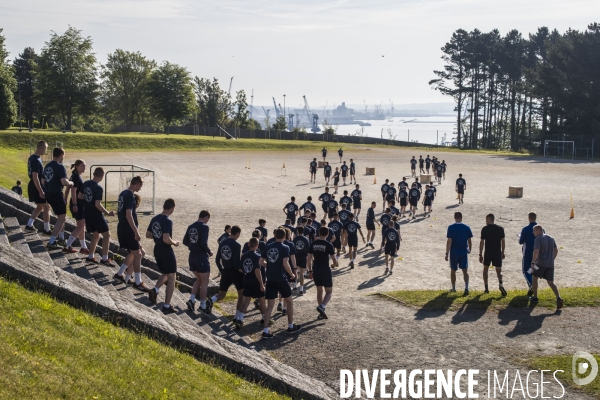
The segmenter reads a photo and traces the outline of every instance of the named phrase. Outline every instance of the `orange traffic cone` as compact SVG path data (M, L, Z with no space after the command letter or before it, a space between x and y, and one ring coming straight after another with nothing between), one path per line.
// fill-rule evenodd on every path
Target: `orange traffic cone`
M374 184L376 184L377 183L376 178L376 176L374 176Z
M573 219L575 216L574 212L574 208L572 208L571 211L570 215L570 219Z

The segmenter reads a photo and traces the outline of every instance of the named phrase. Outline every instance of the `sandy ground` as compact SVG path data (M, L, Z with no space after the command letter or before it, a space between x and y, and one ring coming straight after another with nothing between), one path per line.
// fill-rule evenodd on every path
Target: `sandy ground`
M481 266L476 258L480 231L489 212L499 215L501 206L512 207L512 220L497 220L505 229L507 240L504 279L506 289L526 288L521 271L521 251L517 235L527 223L527 212L535 211L546 232L554 237L560 247L555 276L558 286L600 285L599 238L593 231L600 218L600 189L597 184L600 173L600 164L536 158L457 153L433 153L448 163L447 179L439 186L431 217L401 223L402 244L393 276L383 276L384 260L377 252L361 246L355 270L348 270L348 260L344 255L334 278L334 296L328 308L329 321L316 320L316 291L310 282L306 296L295 298L296 322L305 325L301 335L291 337L284 333L285 317L276 314L275 341L259 344L279 359L338 388L340 368L465 368L526 370L517 361L520 357L547 354L568 354L578 350L600 352L600 342L593 334L599 315L596 309L565 309L562 314L546 309L510 309L501 311L473 309L466 306L457 310L425 311L364 295L385 291L404 289L449 289L449 270L444 258L447 225L452 224L454 211L460 210L473 231L475 252L470 257L472 290L483 289ZM225 224L240 225L245 243L260 217L266 219L269 231L284 222L283 207L294 195L299 205L310 195L316 200L325 189L321 169L316 184L309 183L308 162L320 154L259 152L154 152L150 153L69 154L69 158L84 157L88 164L135 164L154 169L157 174L157 208L169 196L178 202L173 218L175 239L182 239L187 226L195 220L200 209L208 209L212 213L210 246L216 251L216 241ZM363 208L359 220L366 236L366 209L371 201L378 201L377 216L381 211L380 187L386 177L396 183L410 174L409 160L412 155L428 155L423 151L367 148L346 153L344 159L354 158L363 195ZM248 316L244 333L258 341L260 315L254 310ZM457 205L454 182L461 172L468 183L464 205ZM524 198L508 199L508 186L524 186ZM186 268L187 250L179 247L176 251L181 269ZM567 388L567 398L583 399L590 398ZM376 178L365 175L365 167L376 167ZM570 220L570 193L574 200L575 218ZM491 290L497 288L495 274L491 270ZM340 166L338 157L329 157L333 167ZM150 217L141 216L141 227L146 227ZM233 304L222 304L225 311L233 312ZM151 244L145 239L144 246L151 250ZM464 288L459 277L458 290Z

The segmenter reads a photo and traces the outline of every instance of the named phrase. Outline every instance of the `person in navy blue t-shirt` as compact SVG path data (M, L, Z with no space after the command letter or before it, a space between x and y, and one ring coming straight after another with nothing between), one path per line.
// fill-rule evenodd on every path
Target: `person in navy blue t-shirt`
M314 283L317 288L317 299L318 303L317 310L321 318L328 319L325 308L332 296L332 288L333 284L331 268L329 264L330 258L333 263L333 267L337 266L337 262L334 256L334 248L332 244L326 240L329 230L327 227L321 227L319 233L319 238L310 244L308 260L308 267L309 277L313 278ZM322 295L324 290L325 296Z
M85 254L89 254L85 240L85 222L83 214L83 209L84 207L83 200L78 198L78 195L81 191L83 184L82 176L85 171L86 167L85 161L78 159L71 166L72 173L69 180L73 182L73 186L66 192L66 197L72 217L76 220L76 229L72 231L66 243L66 249L68 252L72 252L72 244L78 239L81 246L80 253Z
M175 282L177 270L177 264L175 255L172 246L178 247L181 242L172 240L172 231L173 223L169 216L173 214L175 207L175 200L168 198L164 203L162 213L152 218L146 232L146 237L154 240L154 256L161 275L158 279L154 288L149 290L148 294L151 302L156 305L158 293L162 285L166 284L166 292L162 310L163 314L171 314L176 312L170 304L175 287Z
M57 217L57 221L52 231L47 247L50 250L62 249L68 252L78 252L74 249L68 250L62 248L66 245L64 242L64 232L63 230L66 218L66 203L63 191L63 187L71 188L74 184L67 179L66 169L62 164L65 155L65 151L58 147L53 149L53 160L46 165L43 172L44 185L44 189L46 200L51 207ZM55 243L60 233L61 235L61 245Z
M385 273L389 272L390 276L393 272L393 270L395 257L399 251L401 238L399 231L395 227L395 222L390 219L387 229L384 230L382 234L382 246L385 251L385 262L386 266Z
M307 260L308 250L310 242L306 236L304 236L305 230L305 226L298 226L297 229L296 236L293 241L294 245L296 249L296 264L298 269L299 269L298 273L297 278L299 282L299 290L298 295L301 296L304 294L304 275L306 271Z
M328 205L330 198L331 200L331 194L329 193L329 189L330 188L326 187L325 192L320 195L318 199L318 200L322 202L322 209L324 213L324 215L323 219L327 218L328 210Z
M188 263L191 271L196 278L192 288L190 298L186 303L189 310L193 312L195 310L196 296L200 297L200 311L210 315L212 309L213 303L212 299L207 299L208 286L210 275L210 264L209 259L213 254L208 245L210 227L208 225L210 218L210 212L206 210L201 210L198 219L188 227L184 236L183 243L189 249ZM259 238L261 235L259 231L255 231L257 232L255 237Z
M469 226L462 223L462 212L455 212L454 217L455 223L449 226L447 232L447 238L445 260L450 262L452 287L451 292L456 292L456 271L461 268L465 283L465 296L469 294L468 255L472 247L472 239L473 235Z
M304 213L307 209L308 210L311 212L316 212L316 207L312 201L312 196L308 196L307 199L308 200L299 207L299 211L303 211Z
M259 243L258 239L253 237L248 241L248 251L244 252L241 257L241 265L244 273L243 284L243 290L244 300L239 317L239 319L243 325L243 319L250 303L251 299L255 297L261 315L264 315L266 309L265 298L265 291L266 277L263 269L260 265L261 253L258 251ZM268 325L275 323L271 320ZM264 319L261 323L264 324Z
M375 215L376 202L372 202L370 207L367 211L366 225L368 233L367 234L367 241L366 245L374 249L373 240L374 242L376 230L375 223L380 225L379 221L376 220Z
M458 197L459 203L457 204L462 204L464 203L463 198L464 200L464 193L466 189L466 181L462 176L462 174L459 174L459 177L456 181L456 192L458 193Z
M332 168L327 161L323 167L325 180L326 182L326 186L330 185L329 184L332 172Z
M343 194L345 195L339 199L339 205L346 204L346 209L351 210L353 201L352 197L348 195L348 190L344 190Z
M46 199L42 182L44 169L41 156L45 154L48 146L46 142L42 141L38 141L35 153L30 156L27 163L29 181L28 186L28 194L30 202L35 203L35 207L30 216L25 228L27 231L36 232L37 230L33 225L34 222L38 215L43 212L43 216L44 226L43 233L49 236L51 234L50 223L50 210L48 205Z
M295 202L295 198L293 195L290 202L286 204L286 205L283 209L283 213L286 214L287 219L289 219L293 225L294 223L295 225L299 209L296 203Z
M355 185L356 183L356 167L354 162L353 159L350 159L350 171L349 169L350 177L350 184L354 183Z
M361 209L362 193L360 189L360 185L356 183L355 188L356 189L351 192L351 196L353 200L353 211L357 219L359 217Z
M346 226L348 249L350 260L350 269L354 269L354 261L356 257L358 244L358 233L360 233L364 244L365 240L364 235L363 235L360 224L354 220L354 215L350 213L350 220Z
M349 168L347 164L346 166L346 161L343 161L343 165L339 168L341 169L341 174L344 186L346 186L346 179L348 174Z
M316 158L313 158L313 161L311 161L309 166L309 170L311 177L311 183L316 183L316 176L318 164Z

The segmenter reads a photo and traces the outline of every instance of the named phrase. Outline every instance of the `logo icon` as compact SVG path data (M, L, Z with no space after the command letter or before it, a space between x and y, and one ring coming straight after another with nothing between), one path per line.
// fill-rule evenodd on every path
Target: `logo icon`
M350 225L348 225L347 230L351 233L355 233L356 231L356 226L352 224Z
M246 274L252 272L253 268L253 263L251 259L248 258L244 260L243 264L243 268Z
M122 211L123 205L123 197L121 196L119 196L118 201L118 210L119 212Z
M87 203L91 203L93 200L93 196L91 188L87 187L88 188L85 188L83 193L84 197L84 199Z
M396 239L396 234L394 232L390 232L388 235L388 240L393 241Z
M267 256L268 261L274 263L279 259L279 253L278 249L274 248L273 248L268 251Z
M304 242L302 240L298 240L295 245L295 246L297 249L298 250L303 250L305 246Z
M198 232L196 228L192 228L189 233L190 242L194 244L197 243L198 239Z
M332 224L331 229L333 230L331 231L337 232L339 230L339 226L336 224Z
M152 233L154 238L159 239L162 237L162 230L159 222L157 221L152 224Z
M230 260L232 257L232 251L229 246L225 245L222 249L221 251L221 255L224 260Z
M53 169L51 167L47 167L44 171L44 177L47 183L53 179L54 173Z
M294 206L290 205L288 209L289 212L295 212Z
M598 373L598 364L594 356L586 352L578 351L573 355L572 364L572 375L574 383L580 386L586 385L592 382L596 377ZM581 377L581 376L588 374L586 377Z

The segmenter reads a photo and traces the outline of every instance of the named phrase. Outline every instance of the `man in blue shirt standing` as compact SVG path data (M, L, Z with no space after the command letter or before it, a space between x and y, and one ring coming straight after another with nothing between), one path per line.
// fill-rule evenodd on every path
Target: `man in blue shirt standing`
M522 271L527 283L529 289L528 293L528 297L531 297L533 293L532 284L532 275L528 272L531 266L534 249L535 236L533 229L537 224L536 220L537 216L534 212L530 212L528 215L529 224L523 228L519 237L519 242L522 246L522 252L523 256L522 261Z
M471 239L473 235L469 226L462 223L462 212L455 212L454 217L455 223L449 226L447 232L447 238L445 260L450 262L451 274L451 281L452 287L451 292L456 292L456 272L459 268L462 270L465 283L464 297L469 294L468 283L469 283L468 266L468 254L472 247L472 243Z

